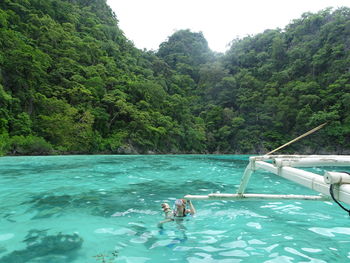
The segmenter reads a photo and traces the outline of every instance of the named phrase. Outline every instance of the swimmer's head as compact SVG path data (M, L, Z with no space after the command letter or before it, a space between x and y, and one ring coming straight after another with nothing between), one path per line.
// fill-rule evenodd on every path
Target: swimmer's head
M175 201L175 205L178 206L185 206L186 204L186 200L184 199L178 199Z
M163 208L169 207L170 206L166 203L162 203L161 206Z
M165 211L170 209L170 206L166 203L162 203L161 206L164 211Z

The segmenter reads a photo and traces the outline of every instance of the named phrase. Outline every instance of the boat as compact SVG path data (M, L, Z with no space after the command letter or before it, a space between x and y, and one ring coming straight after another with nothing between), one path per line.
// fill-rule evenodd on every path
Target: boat
M236 193L213 193L206 195L188 195L184 196L185 199L196 200L224 200L247 201L296 200L328 201L332 199L345 210L350 213L340 202L350 204L350 176L348 172L331 171L336 167L350 167L350 155L273 155L267 154L259 156L253 156L249 158L249 162L245 170ZM284 194L276 194L246 193L247 186L251 177L253 172L260 169L264 170L313 190L318 193L314 195ZM315 167L323 167L323 174L319 174L301 169L302 168L312 168Z

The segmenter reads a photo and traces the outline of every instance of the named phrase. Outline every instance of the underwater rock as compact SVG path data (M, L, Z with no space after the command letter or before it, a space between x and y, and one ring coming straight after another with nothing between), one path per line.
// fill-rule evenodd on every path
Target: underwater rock
M174 197L179 197L192 192L199 189L208 189L212 192L220 191L224 190L222 184L215 183L196 179L197 180L192 180L190 184L187 182L179 184L172 186L167 182L160 180L156 181L158 182L152 181L144 182L140 183L132 184L132 188L134 192L141 193L156 193L155 199L158 196L169 196L170 193ZM123 198L130 197L130 191L125 189L122 194Z
M11 218L11 217L15 216L15 212L11 211L12 212L5 211L1 211L0 214L0 216L7 220L8 221L13 223L17 222L15 220Z
M194 193L199 190L209 192L225 191L225 185L196 179L189 182L175 184L176 188L163 180L152 181L130 184L130 186L133 190L122 188L118 188L107 190L93 190L76 194L53 195L49 192L39 195L32 196L31 200L23 203L30 206L28 210L29 214L36 210L36 214L31 218L34 220L40 218L47 218L55 216L60 216L70 212L76 212L89 214L95 216L109 217L118 214L123 215L132 208L135 211L142 211L146 209L145 204L152 202L159 202L160 195L169 198L177 198L189 193Z
M130 203L134 209L141 209L145 206L143 204L135 201L135 197L116 190L114 191L91 191L73 195L53 195L33 196L31 200L21 204L30 204L31 206L29 210L31 213L34 208L39 212L31 219L46 218L54 216L59 216L67 212L67 210L71 210L75 212L79 209L94 216L99 216L108 217L112 215L117 211L125 211L130 208Z
M60 207L52 207L54 208L49 208L41 211L32 218L34 219L43 218L47 218L59 213L64 209Z
M47 236L47 231L50 229L45 229L41 230L33 229L34 230L30 230L23 241L23 242L27 244L28 247L32 242L33 242L39 239L39 238L43 238Z
M53 206L65 207L65 206L69 205L70 201L72 197L68 195L57 195L59 196L53 195L43 195L45 196L39 195L35 195L37 196L33 196L31 200L21 203L22 204L29 204L34 203L33 207L41 207L48 206L52 207Z
M0 263L24 263L37 258L49 256L51 254L55 255L64 254L81 248L83 241L83 239L75 233L73 235L65 234L60 233L56 235L47 235L46 230L31 230L25 238L24 242L27 244L27 248L20 250L16 250L6 255L0 259Z

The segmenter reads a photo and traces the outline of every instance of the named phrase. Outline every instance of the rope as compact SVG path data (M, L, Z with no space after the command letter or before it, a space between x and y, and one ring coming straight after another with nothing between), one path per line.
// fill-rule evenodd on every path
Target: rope
M326 122L313 129L294 139L281 146L266 154L267 155L269 155L289 145L307 136L324 127L328 122Z
M350 210L344 207L340 202L335 199L333 189L334 184L331 184L330 187L330 194L332 198L334 201L335 202L344 210L347 212L348 212L348 213L350 217Z

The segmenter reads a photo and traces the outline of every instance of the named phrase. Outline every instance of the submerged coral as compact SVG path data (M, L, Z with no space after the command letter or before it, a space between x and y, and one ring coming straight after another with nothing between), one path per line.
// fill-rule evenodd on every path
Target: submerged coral
M152 202L159 202L159 196L177 197L182 196L186 193L190 193L193 187L202 191L210 192L225 191L226 185L195 179L188 183L177 184L177 187L172 187L166 182L161 180L144 182L131 184L133 191L130 191L130 189L118 188L107 190L93 190L76 194L70 194L54 195L50 192L32 196L30 200L22 203L22 205L29 205L27 212L31 213L36 212L32 219L38 219L59 216L72 212L75 213L79 212L96 216L108 217L118 215L124 215L133 211L142 211L150 209L146 204Z
M41 257L44 261L48 257L54 257L58 260L61 260L66 253L72 252L76 250L81 248L83 240L79 235L75 233L71 235L67 234L58 233L57 235L47 235L47 230L30 230L23 242L28 246L24 249L20 250L16 250L0 258L0 263L24 263L33 260L39 260L40 263Z

